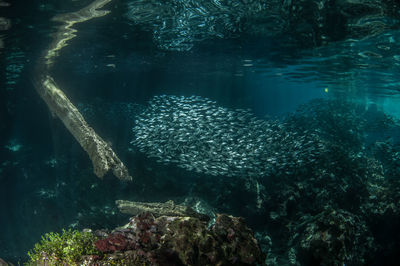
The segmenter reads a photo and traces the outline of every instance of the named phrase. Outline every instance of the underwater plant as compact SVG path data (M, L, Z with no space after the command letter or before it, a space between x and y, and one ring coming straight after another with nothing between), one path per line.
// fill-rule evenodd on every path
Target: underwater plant
M95 235L90 232L82 232L75 230L65 230L64 228L61 234L52 232L44 234L40 242L35 244L34 248L27 253L30 259L29 263L34 264L43 263L46 265L60 265L64 263L71 265L75 264L81 260L86 255L99 255L101 254L95 247L93 243L98 239Z

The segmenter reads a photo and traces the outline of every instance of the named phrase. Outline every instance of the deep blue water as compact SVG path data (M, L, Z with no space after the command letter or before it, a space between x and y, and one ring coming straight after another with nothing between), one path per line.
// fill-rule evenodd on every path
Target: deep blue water
M378 1L369 4L328 1L304 1L297 3L274 1L147 1L113 1L105 7L111 14L75 25L77 35L61 51L50 72L59 85L99 135L109 142L134 177L133 183L121 182L110 174L102 180L93 175L91 163L86 154L58 119L53 118L34 88L35 68L57 33L60 24L51 20L55 15L80 10L92 1L36 1L0 2L0 54L1 58L0 105L0 258L14 262L26 260L26 254L43 233L69 227L80 229L114 227L127 221L127 217L119 213L114 204L117 199L190 202L200 199L217 212L226 212L245 217L254 230L271 236L277 250L286 250L287 244L279 241L279 226L267 218L277 211L268 202L259 210L252 198L255 192L254 184L243 177L230 177L193 171L177 163L163 164L130 143L135 137L133 130L137 116L153 97L158 95L197 96L209 99L227 110L246 109L258 120L287 121L299 135L314 130L324 142L337 144L349 158L358 153L363 158L372 158L382 164L384 176L392 190L382 202L395 204L393 214L368 221L366 214L357 211L368 205L350 206L354 195L367 198L372 194L365 194L353 179L344 183L351 188L342 203L328 197L326 206L347 211L366 220L368 231L376 240L377 254L386 247L381 245L388 234L376 228L397 228L387 218L398 219L398 188L400 128L400 57L399 42L400 10L394 1ZM338 180L354 175L346 170L360 167L357 177L369 179L367 168L343 164L350 161L339 156L331 159L341 170L332 170ZM318 166L322 171L306 172L317 166L287 164L287 171L301 181L322 174L325 166ZM279 170L271 174L260 173L257 179L264 188L262 198L267 201L272 197L268 186L277 177L282 181ZM398 237L387 241L394 249L370 262L378 265L393 265ZM388 143L386 156L373 149L377 143ZM320 209L306 210L299 207L301 215L316 215ZM386 115L393 122L384 129L379 119ZM280 262L285 261L286 251L274 251ZM295 208L286 220L297 219ZM294 151L281 146L281 151L293 155ZM314 200L309 194L301 204ZM287 162L283 158L279 165L284 169ZM302 112L298 108L304 104L308 107ZM298 118L306 113L306 122ZM224 122L210 126L222 127Z

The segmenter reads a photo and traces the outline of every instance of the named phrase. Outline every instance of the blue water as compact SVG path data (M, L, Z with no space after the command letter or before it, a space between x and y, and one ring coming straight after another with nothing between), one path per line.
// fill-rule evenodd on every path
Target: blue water
M50 72L59 85L99 135L108 141L134 177L134 183L121 182L109 174L103 181L94 176L89 158L60 121L52 116L34 88L35 68L54 38L60 24L52 20L55 15L80 10L92 1L35 1L0 2L0 56L1 60L0 97L0 258L14 262L27 260L26 254L44 233L70 227L79 229L113 227L124 223L128 218L118 212L113 201L120 199L155 202L171 199L180 202L189 202L198 197L218 211L244 216L255 231L272 235L279 251L288 248L273 231L284 230L268 219L274 210L267 203L262 211L256 210L255 203L248 199L255 194L252 182L188 171L176 164L162 164L129 144L135 137L132 131L137 116L153 97L158 95L197 96L208 99L229 110L244 109L260 120L285 121L292 115L301 114L298 108L315 100L325 103L337 101L356 107L351 115L331 107L315 109L328 114L320 114L321 130L310 122L311 129L321 133L323 141L335 143L346 139L348 131L360 132L362 144L341 148L359 154L363 158L374 158L381 163L393 190L385 200L385 205L398 198L398 178L400 131L400 98L399 7L390 1L378 1L372 4L340 3L329 3L325 1L305 1L301 3L270 1L125 1L113 1L105 7L111 14L75 25L78 35L63 48ZM329 115L335 116L336 112L346 117L369 120L385 115L394 121L387 131L380 127L369 130L345 127L358 125L354 120L323 135ZM386 226L382 220L400 218L396 208L391 215L379 217L378 222L367 225L379 249L388 235L377 229ZM390 163L369 151L372 144L386 142L390 145ZM385 256L371 261L377 265L393 265L395 248ZM269 199L268 185L272 180L260 173L264 199ZM340 202L333 206L364 217L352 207ZM275 251L282 264L287 253ZM341 176L336 171L336 178L341 179L350 175L343 169ZM387 241L398 248L398 236ZM354 189L351 195L357 194L358 187L350 182ZM250 188L247 195L242 191L247 184ZM312 216L319 212L314 213L302 211ZM286 219L299 219L294 215ZM390 228L397 228L388 221ZM344 118L335 121L348 121Z

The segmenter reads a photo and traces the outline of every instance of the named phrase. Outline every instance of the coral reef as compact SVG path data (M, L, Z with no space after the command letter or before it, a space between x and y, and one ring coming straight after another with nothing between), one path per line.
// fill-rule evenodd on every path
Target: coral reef
M215 224L209 229L208 223L195 217L185 216L161 216L157 218L150 213L144 212L131 218L128 224L111 232L104 230L97 230L93 233L66 232L61 236L57 234L48 234L43 238L41 243L36 245L33 253L30 253L31 261L37 263L66 264L81 263L87 265L227 265L261 265L264 260L264 256L252 232L246 225L243 219L223 214L218 214ZM72 241L79 238L79 241Z
M104 232L97 232L97 234L106 235L106 237L96 241L95 247L106 254L104 259L117 261L123 259L126 263L150 265L255 265L263 263L263 255L251 231L245 224L243 219L221 214L217 216L216 223L209 229L207 223L194 217L164 216L156 218L151 213L142 213L132 218L127 225L108 234ZM106 255L119 250L123 253Z
M94 229L94 233L99 239L94 247L104 255L88 255L84 260L101 263L108 260L116 264L139 262L150 264L167 260L176 265L189 263L203 263L205 259L210 260L215 256L225 264L231 263L229 249L243 255L241 243L247 249L251 247L251 241L240 241L240 219L217 215L214 226L190 212L190 208L210 216L214 213L227 213L245 218L266 257L265 264L270 265L395 265L400 239L397 233L400 226L400 183L397 177L399 172L399 148L397 135L389 132L399 132L399 122L379 112L348 103L319 100L303 107L280 124L278 132L286 132L273 149L277 151L281 144L278 164L270 164L277 171L271 171L263 178L256 178L240 176L234 178L205 175L158 163L151 158L146 158L140 153L135 153L132 158L141 156L141 168L138 185L119 188L113 183L113 187L120 191L109 190L110 184L94 186L92 193L109 199L102 209L94 199L85 202L76 221L78 228L103 228L105 223L111 228L123 221L109 222L118 215L116 208L111 207L115 197L121 198L123 192L125 198L141 202L116 201L121 211L135 216L128 225L111 231ZM303 162L296 161L306 158L307 152L302 157L293 155L296 149L302 151L304 146L300 143L295 149L296 140L307 133L323 145L314 151L314 156ZM83 183L84 178L76 178L81 183L74 185L74 191L86 196L91 182ZM173 199L175 202L146 203L156 198L160 200ZM75 173L80 177L84 177L90 169L83 172L77 168ZM219 247L213 253L205 249L207 245ZM237 255L243 263L250 259ZM238 236L238 241L231 242L227 241ZM189 251L182 251L184 245ZM58 197L46 199L53 201ZM148 214L139 214L145 210ZM7 167L2 168L8 173Z
M218 210L240 216L244 216L256 233L257 238L267 254L267 265L313 265L381 265L382 261L377 261L378 254L386 253L384 265L392 265L396 258L395 248L399 248L399 239L396 234L389 234L398 230L400 211L400 183L396 177L399 170L399 137L394 132L400 132L400 122L376 110L371 110L356 104L334 101L318 100L304 106L285 120L281 126L283 130L301 136L305 134L316 134L322 147L303 164L285 163L293 159L293 150L287 148L295 137L285 138L280 144L289 143L282 146L280 157L284 168L260 179L241 177L227 180L206 177L193 185L191 196L201 196L212 206L218 206Z
M309 220L304 220L294 231L293 237L298 239L291 239L292 242L298 244L296 257L304 265L340 265L344 263L352 265L366 265L365 259L368 255L367 252L373 252L375 248L373 244L373 238L369 232L365 221L359 220L358 216L342 210L327 210L319 214L309 218Z

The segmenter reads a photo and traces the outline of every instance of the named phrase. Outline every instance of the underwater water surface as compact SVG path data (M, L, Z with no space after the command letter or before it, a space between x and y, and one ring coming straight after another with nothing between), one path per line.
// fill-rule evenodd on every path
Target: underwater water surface
M252 0L218 1L104 0L105 6L82 14L77 12L97 1L55 0L10 1L0 0L0 58L1 62L0 91L0 258L13 263L28 261L27 253L44 233L69 228L78 230L112 228L127 222L128 216L119 212L114 201L163 202L170 200L190 206L205 214L225 213L245 218L266 255L266 265L394 265L398 262L400 207L400 9L396 1L278 1ZM51 77L98 135L109 144L127 168L133 181L120 181L110 172L101 179L96 176L89 156L57 116L52 113L38 91L41 75ZM57 40L66 37L66 41L57 47Z

